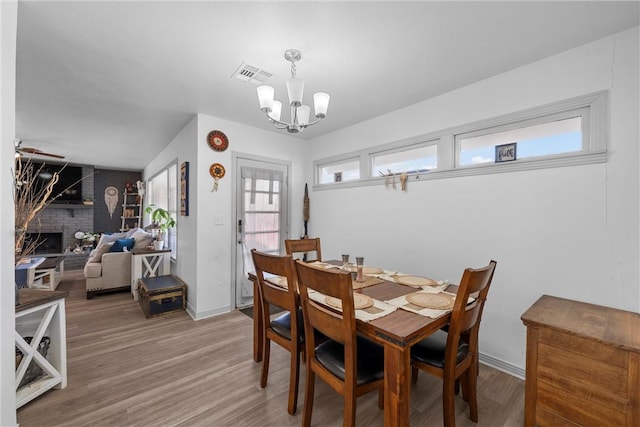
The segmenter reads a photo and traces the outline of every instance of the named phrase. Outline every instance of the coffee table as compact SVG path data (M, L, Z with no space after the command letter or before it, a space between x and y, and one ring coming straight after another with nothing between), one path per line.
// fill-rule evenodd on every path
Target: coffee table
M45 289L53 291L57 288L64 275L64 263L65 257L50 257L52 258L47 258L39 265L35 268L35 283L30 287L41 289ZM34 285L38 283L38 279L41 279L42 285Z

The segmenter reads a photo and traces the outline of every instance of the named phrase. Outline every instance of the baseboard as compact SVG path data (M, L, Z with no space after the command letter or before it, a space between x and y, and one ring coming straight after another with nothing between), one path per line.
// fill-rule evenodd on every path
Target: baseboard
M525 369L519 367L510 363L504 361L482 353L479 353L479 361L484 364L506 373L523 380L525 379Z
M195 320L201 320L207 318L212 317L230 312L231 310L229 306L220 307L214 309L201 312L196 312L190 304L187 304L187 308L186 310L189 315Z

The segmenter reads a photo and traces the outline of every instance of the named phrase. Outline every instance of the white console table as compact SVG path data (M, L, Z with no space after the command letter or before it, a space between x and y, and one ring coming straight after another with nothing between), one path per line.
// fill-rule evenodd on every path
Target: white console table
M64 291L50 291L31 289L19 289L20 304L15 307L15 345L23 354L22 359L16 369L15 377L16 397L16 407L18 408L52 388L66 388L67 382L66 334L65 299L68 293ZM44 375L31 383L19 388L18 387L32 361L42 368ZM42 338L45 334L50 337L49 350L46 358L38 352L38 347ZM32 336L30 344L25 341L24 336Z
M131 290L134 300L138 301L138 279L142 278L153 277L170 274L170 258L171 250L168 249L164 250L136 249L132 251Z

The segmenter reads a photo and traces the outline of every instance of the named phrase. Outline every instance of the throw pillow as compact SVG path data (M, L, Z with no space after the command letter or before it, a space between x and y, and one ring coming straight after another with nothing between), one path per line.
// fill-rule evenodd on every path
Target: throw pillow
M102 244L111 243L116 241L117 240L125 237L125 233L115 233L109 234L103 233L97 245L98 247Z
M130 236L136 240L134 244L133 249L141 249L151 245L154 239L151 233L148 233L141 229L139 229Z
M113 245L113 241L109 243L103 244L102 245L98 245L98 247L92 251L90 257L88 258L87 263L101 263L102 259L102 256L110 250Z
M126 247L127 252L131 250L133 248L135 241L133 238L128 239L124 238L115 241L111 247L109 251L110 252L124 252Z

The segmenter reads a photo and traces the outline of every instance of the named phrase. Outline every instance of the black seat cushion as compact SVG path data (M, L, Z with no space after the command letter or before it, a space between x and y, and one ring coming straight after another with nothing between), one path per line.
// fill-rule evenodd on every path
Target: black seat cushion
M382 347L362 337L357 336L357 385L365 384L382 379L384 376L384 351ZM344 346L336 341L328 340L316 346L316 357L321 364L337 377L344 380L345 376L344 357Z
M441 330L438 331L411 347L411 357L417 361L441 368L444 368L444 362L447 338L448 334ZM461 341L458 347L457 358L457 364L464 359L468 353L468 345Z
M270 327L279 335L291 340L291 315L289 311L287 311L270 322ZM304 326L302 320L302 313L299 309L299 319L298 330L300 333L300 341L303 342L304 340Z

